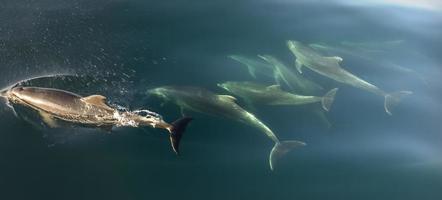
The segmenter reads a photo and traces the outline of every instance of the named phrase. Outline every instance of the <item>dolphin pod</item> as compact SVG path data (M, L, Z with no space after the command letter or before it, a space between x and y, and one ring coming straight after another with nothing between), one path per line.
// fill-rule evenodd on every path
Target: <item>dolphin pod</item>
M263 133L275 143L269 155L269 165L271 170L274 170L277 160L285 154L292 150L293 148L298 147L305 146L305 143L297 140L281 141L278 138L271 129L253 114L247 111L234 102L237 100L233 97L228 95L218 95L212 92L199 87L179 86L164 86L148 90L147 93L158 97L166 101L170 101L178 106L182 109L206 114L214 116L227 118L239 122L243 123L257 129Z
M281 141L278 137L269 127L254 114L242 107L237 101L236 97L240 98L249 104L275 106L302 106L315 105L313 112L317 114L320 119L329 123L324 113L331 110L338 88L329 87L328 92L319 84L307 78L303 70L304 66L314 72L340 83L346 84L384 97L384 109L387 114L392 115L392 108L398 104L402 97L412 94L411 90L389 93L349 72L340 66L343 59L337 56L323 56L316 51L329 48L323 45L313 44L309 46L297 41L289 40L286 45L295 57L294 68L290 67L274 56L266 54L250 57L239 55L231 55L227 57L244 65L255 81L225 81L217 84L218 87L235 96L219 94L200 87L186 86L162 86L147 90L146 94L176 104L180 109L183 117L172 123L165 122L161 115L147 110L136 111L122 110L109 105L106 97L98 94L83 96L63 89L33 86L22 84L33 79L24 80L0 90L0 97L4 99L18 117L17 108L25 108L36 113L44 124L50 128L77 126L81 127L102 129L110 132L113 127L150 127L163 129L168 131L171 145L174 152L179 155L179 147L182 136L192 118L183 116L185 111L191 111L228 119L245 124L261 132L275 144L268 155L269 168L273 171L279 159L295 148L306 146L306 142L295 140L289 140ZM259 79L258 75L265 75L272 80L272 83L264 83ZM386 44L395 45L403 41L394 41ZM363 45L347 43L343 46ZM373 49L378 47L367 46Z
M296 68L300 74L302 71L302 67L306 67L319 74L334 80L338 82L346 84L384 97L384 108L386 112L390 115L392 115L392 108L399 103L400 99L405 96L412 94L412 91L403 91L388 93L382 90L376 86L360 78L346 70L341 67L340 64L343 60L341 57L336 56L330 57L326 57L322 56L311 48L305 45L300 42L291 40L287 42L287 46L296 58L295 63Z

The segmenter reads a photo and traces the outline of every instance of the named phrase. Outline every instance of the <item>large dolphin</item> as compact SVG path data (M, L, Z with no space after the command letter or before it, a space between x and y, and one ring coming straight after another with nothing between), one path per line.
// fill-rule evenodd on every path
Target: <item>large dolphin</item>
M252 77L256 79L257 77L257 73L267 74L266 72L267 70L271 70L273 67L269 64L263 61L262 61L258 58L252 58L240 55L229 55L228 57L242 64L247 67L249 73Z
M166 129L169 133L171 145L175 153L179 154L179 144L186 127L192 118L188 117L182 118L170 124L164 121L161 116L155 113L147 112L141 113L137 112L123 111L110 107L106 102L106 97L99 95L93 95L85 97L66 91L52 88L30 87L24 87L17 84L0 91L0 96L7 100L7 102L13 109L16 107L24 107L37 112L46 125L53 128L68 124L85 127L99 128L110 131L113 126L130 126L135 127L148 126L156 128Z
M156 96L163 99L163 100L170 101L177 105L182 109L185 109L214 116L217 116L226 118L246 124L257 129L262 132L276 144L273 147L269 156L269 161L270 169L273 170L278 159L279 158L291 150L295 147L304 146L304 142L294 140L286 141L280 141L270 128L266 125L253 114L245 110L235 103L235 98L227 95L218 95L202 88L182 86L164 86L148 90L148 94Z
M282 82L289 87L289 88L297 93L302 94L303 91L319 91L323 89L321 86L305 78L295 71L294 71L288 67L283 63L276 58L270 55L259 55L260 59L261 58L270 64L272 64L274 69L274 77L277 84L281 86Z
M287 92L282 90L279 85L272 85L270 86L254 82L241 82L230 81L221 83L217 85L233 94L242 98L247 102L256 104L275 105L302 105L320 102L324 110L329 111L334 100L336 92L339 89L335 88L326 93L323 97L313 96L309 96L299 95Z
M311 48L297 41L288 41L287 45L296 58L295 65L298 71L302 74L302 67L304 66L322 75L334 80L354 87L359 88L384 97L385 99L384 104L384 108L386 112L390 115L392 115L391 108L399 102L402 97L413 93L410 91L401 91L392 93L388 93L382 90L376 86L358 77L344 69L340 65L343 59L337 56L331 57L324 57L319 54Z

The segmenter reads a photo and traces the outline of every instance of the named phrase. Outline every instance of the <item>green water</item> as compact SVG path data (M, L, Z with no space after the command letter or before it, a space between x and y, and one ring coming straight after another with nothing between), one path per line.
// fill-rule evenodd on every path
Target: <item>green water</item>
M279 107L260 105L249 108L244 101L237 102L248 109L272 129L280 139L296 139L304 141L309 145L291 152L282 159L274 173L268 169L268 154L273 145L262 133L241 123L190 111L185 111L195 119L188 128L181 145L181 157L174 156L165 131L148 128L115 128L111 134L92 129L51 130L38 128L16 117L7 105L0 106L0 199L280 199L423 199L436 200L442 198L442 140L440 120L442 116L441 57L442 15L437 3L430 8L363 2L355 5L340 1L318 2L280 0L208 1L153 1L131 0L62 1L2 0L0 6L0 86L4 87L23 79L41 75L67 73L85 76L81 81L39 82L37 86L51 86L85 95L98 94L106 95L111 102L133 109L145 108L159 113L169 122L181 116L178 106L146 95L148 89L164 85L185 85L202 87L220 94L228 94L216 84L227 81L256 81L266 84L275 84L272 74L265 72L253 78L242 64L231 59L227 55L237 54L259 59L256 55L268 54L276 57L295 71L294 58L286 46L286 40L298 40L307 44L318 43L341 47L346 44L351 53L333 52L343 58L342 67L387 91L410 90L415 94L403 99L391 117L384 112L383 98L333 81L304 68L304 75L326 89L340 87L330 113L324 114L331 127L314 113L316 106L283 106Z

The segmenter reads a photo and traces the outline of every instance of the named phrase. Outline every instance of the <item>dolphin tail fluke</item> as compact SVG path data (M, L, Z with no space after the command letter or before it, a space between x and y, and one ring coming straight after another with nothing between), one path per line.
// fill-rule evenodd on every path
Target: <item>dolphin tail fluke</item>
M335 89L332 89L324 95L321 101L322 106L325 111L329 111L330 110L335 98L336 93L338 90L338 88L333 88Z
M180 141L185 130L187 126L192 120L192 118L190 117L184 117L182 118L177 120L170 125L172 125L172 129L170 131L170 139L171 145L174 151L178 156L179 154L179 149Z
M390 93L385 95L385 97L384 108L387 113L387 114L392 115L392 110L400 101L402 97L409 95L413 94L412 93L411 91L400 91L398 92Z
M301 147L306 145L306 143L300 141L292 140L287 140L289 141L276 142L270 153L269 159L270 169L273 171L278 160L282 157L287 153L294 149L296 147Z

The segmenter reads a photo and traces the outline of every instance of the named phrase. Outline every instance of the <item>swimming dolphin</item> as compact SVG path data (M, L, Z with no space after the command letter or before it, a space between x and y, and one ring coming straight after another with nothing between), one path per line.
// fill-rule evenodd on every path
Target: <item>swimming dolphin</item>
M176 154L179 154L179 146L181 138L188 124L192 119L189 117L182 118L170 124L164 121L161 116L150 112L145 113L146 116L138 112L123 111L110 107L106 102L106 97L99 95L93 95L85 97L66 91L52 88L26 87L16 85L5 89L0 92L0 96L4 98L13 109L18 106L24 107L36 111L47 126L54 128L66 123L84 127L100 128L106 130L111 130L113 126L130 126L134 127L149 126L155 128L165 129L170 133L169 136L172 148Z
M304 77L299 73L295 71L295 72L288 67L282 62L278 59L270 55L259 55L259 57L267 62L273 66L273 72L274 78L277 84L280 85L284 83L290 90L298 94L306 95L310 96L323 94L324 90L322 86ZM327 127L331 127L331 124L327 118L325 114L323 109L318 108L314 108L313 112Z
M270 169L273 170L278 159L291 150L296 147L307 145L303 142L294 140L286 141L280 141L270 128L266 125L253 114L245 110L235 103L235 98L228 95L218 95L202 88L181 86L164 86L148 90L148 94L156 96L164 100L172 102L177 105L182 109L185 109L214 116L223 117L246 124L259 130L272 140L275 144L270 153L269 160Z
M335 88L326 93L323 97L313 96L307 96L299 95L287 92L282 90L279 85L274 85L270 86L258 83L252 82L238 82L231 81L227 82L218 84L218 86L230 92L235 95L240 97L244 99L248 102L261 104L272 105L301 105L314 103L321 102L322 106L324 110L329 111L334 100L336 92L339 89Z
M244 56L238 55L229 55L228 57L240 63L241 63L247 67L249 73L252 77L256 79L257 77L257 72L260 72L264 74L268 74L263 72L267 69L270 69L270 71L273 67L269 64L260 60L261 59L255 59Z
M282 82L286 85L292 90L296 92L296 93L303 94L303 91L321 91L323 88L319 85L305 78L300 74L296 72L295 72L289 68L283 63L276 58L270 55L259 55L260 59L261 58L270 64L272 64L274 69L274 77L277 84L281 86Z
M354 87L359 88L384 97L385 99L384 104L384 108L388 115L392 115L391 109L395 105L399 103L400 99L404 96L412 94L412 91L402 91L391 93L387 93L380 89L376 86L352 74L341 67L340 64L343 60L342 58L336 56L332 57L324 57L319 54L315 51L309 47L304 45L297 41L287 41L287 45L296 58L295 65L297 70L302 74L302 67L304 66L322 75L334 80Z
M380 59L378 55L373 55L372 53L368 53L354 48L341 45L330 45L322 43L320 44L314 43L309 45L310 47L319 52L332 55L345 56L350 56L361 60L368 63L374 67L377 67L392 71L411 75L421 80L422 82L427 83L427 79L418 72L414 70L392 62L384 59Z

